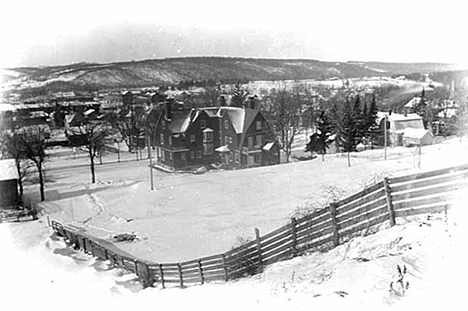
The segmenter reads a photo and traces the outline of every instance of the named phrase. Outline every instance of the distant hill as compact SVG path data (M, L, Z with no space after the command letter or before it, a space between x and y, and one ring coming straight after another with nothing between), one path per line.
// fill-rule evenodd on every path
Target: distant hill
M117 88L165 85L174 85L181 81L210 80L218 82L253 81L260 80L296 80L309 79L324 80L332 78L353 78L377 76L386 76L413 73L431 73L458 69L456 65L439 63L391 63L369 62L325 62L316 60L296 59L259 59L212 57L190 57L186 58L174 58L110 63L106 64L86 63L58 66L12 68L1 71L3 84L2 88L6 90L37 89L46 89L51 91L94 88Z

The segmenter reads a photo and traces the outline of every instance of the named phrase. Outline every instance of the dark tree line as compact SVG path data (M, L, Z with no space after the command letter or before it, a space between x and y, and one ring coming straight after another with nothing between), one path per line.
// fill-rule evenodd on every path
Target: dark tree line
M317 132L310 136L310 140L306 146L306 152L315 152L324 155L332 142L334 141L342 152L351 152L356 151L358 144L372 145L376 139L379 131L379 127L377 123L377 113L378 109L375 97L372 97L371 101L367 103L362 101L358 94L353 96L347 96L341 101L335 102L329 110L322 110L316 121L317 128Z

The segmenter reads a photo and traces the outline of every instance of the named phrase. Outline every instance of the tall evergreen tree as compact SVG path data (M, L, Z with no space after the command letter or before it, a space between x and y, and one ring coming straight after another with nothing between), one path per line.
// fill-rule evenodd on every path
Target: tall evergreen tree
M422 117L424 126L427 130L430 126L432 121L433 121L433 117L432 108L427 104L427 100L425 96L425 90L424 87L421 93L420 101L416 104L414 108L414 112Z
M374 142L377 138L378 134L379 126L377 123L377 117L378 109L376 101L375 95L373 95L370 105L367 111L366 112L366 127L367 129L366 134L367 140L371 142L371 145L373 149L373 144Z
M310 140L306 147L305 152L312 152L310 153L316 152L322 154L322 161L324 161L324 156L331 143L333 142L332 136L333 134L333 125L329 117L324 110L322 110L317 120L317 132L310 136Z
M232 91L231 106L238 107L243 107L245 101L248 95L248 92L243 89L240 83L236 83L238 84L235 84L233 89Z
M351 107L351 104L347 98L342 109L343 110L338 113L342 116L335 114L334 118L335 124L335 129L337 137L336 143L341 147L343 152L351 152L356 150L356 147L359 142L359 135L360 131L358 127L356 112L357 105L355 103L354 107ZM338 111L334 112L337 113Z

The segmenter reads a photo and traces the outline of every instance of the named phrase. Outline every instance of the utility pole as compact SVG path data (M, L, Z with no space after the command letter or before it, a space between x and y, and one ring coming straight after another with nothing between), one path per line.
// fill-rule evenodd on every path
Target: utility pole
M385 115L384 120L384 158L386 161L387 157L387 115Z
M149 162L150 174L150 178L151 190L154 190L153 172L152 158L151 151L150 135L147 135L148 152L149 156Z

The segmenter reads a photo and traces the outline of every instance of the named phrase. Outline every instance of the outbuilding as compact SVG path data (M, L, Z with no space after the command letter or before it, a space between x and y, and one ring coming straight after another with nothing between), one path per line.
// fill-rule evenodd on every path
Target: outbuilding
M0 160L0 209L16 209L19 207L20 201L18 190L18 180L19 178L14 159L8 159L4 160Z
M431 145L434 139L433 135L427 130L423 129L405 128L403 135L403 144L408 147L411 146L420 146Z

